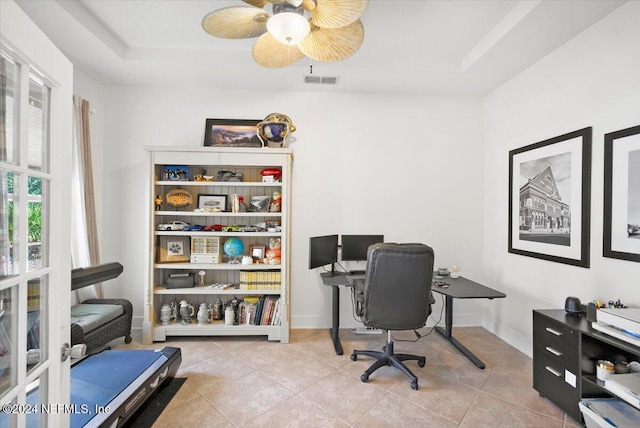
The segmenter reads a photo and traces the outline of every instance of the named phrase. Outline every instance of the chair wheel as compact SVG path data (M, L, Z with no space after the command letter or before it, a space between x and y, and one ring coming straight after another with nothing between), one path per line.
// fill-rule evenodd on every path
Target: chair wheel
M357 354L351 354L350 359L353 361L357 361Z
M132 342L132 337L130 336L126 336L124 340L126 344L128 344Z
M423 359L418 360L418 363L419 367L424 367L425 365L426 359L423 358Z
M367 373L363 373L365 374L362 374L360 378L362 382L366 383L367 381L368 383L369 375Z
M418 390L418 382L416 381L412 381L411 384L411 388L414 390Z

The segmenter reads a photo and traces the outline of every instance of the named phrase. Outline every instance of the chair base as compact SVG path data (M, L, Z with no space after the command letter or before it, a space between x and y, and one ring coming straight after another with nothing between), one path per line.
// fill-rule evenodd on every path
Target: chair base
M384 346L382 352L378 351L364 350L354 350L350 357L352 361L356 361L359 354L371 357L377 359L361 376L361 382L368 382L369 376L379 368L385 366L392 366L404 372L411 380L411 389L418 390L418 378L406 366L402 361L413 360L417 360L420 367L424 367L426 360L425 356L420 356L409 354L394 354L393 346L393 342L389 340Z

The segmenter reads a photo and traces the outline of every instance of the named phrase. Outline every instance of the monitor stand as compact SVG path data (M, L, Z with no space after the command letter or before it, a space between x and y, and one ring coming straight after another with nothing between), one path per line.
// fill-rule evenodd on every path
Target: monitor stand
M331 263L331 270L327 272L325 272L325 277L329 277L330 278L334 277L338 275L338 273L335 269L335 263Z

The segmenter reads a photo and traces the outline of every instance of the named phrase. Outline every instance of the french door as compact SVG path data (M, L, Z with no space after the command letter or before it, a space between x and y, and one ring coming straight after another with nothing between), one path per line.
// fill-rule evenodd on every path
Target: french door
M13 1L1 0L0 6L0 348L0 427L63 427L69 425L69 412L74 410L69 404L69 360L62 357L65 342L69 342L70 268L70 199L69 195L72 137L72 67L70 63Z

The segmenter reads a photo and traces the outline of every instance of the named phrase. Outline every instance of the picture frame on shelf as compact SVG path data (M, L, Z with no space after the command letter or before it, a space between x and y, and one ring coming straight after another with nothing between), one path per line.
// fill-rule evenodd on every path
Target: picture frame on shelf
M603 237L603 256L611 258L640 262L640 125L605 134L604 139L604 214Z
M250 211L255 212L268 212L271 201L271 196L251 196L250 201Z
M165 165L163 169L163 180L168 181L189 181L189 167L185 165Z
M157 248L157 259L158 263L186 263L190 262L190 236L160 236Z
M221 212L225 211L226 207L227 195L199 194L198 197L198 208L206 212Z
M587 268L589 267L591 167L592 127L588 127L509 151L509 160L508 252L521 255Z
M257 131L257 124L262 120L230 119L206 119L204 146L217 147L263 147L263 143L258 136Z
M264 258L266 250L266 246L264 245L250 245L249 252L249 254L254 261L254 263L261 263Z

